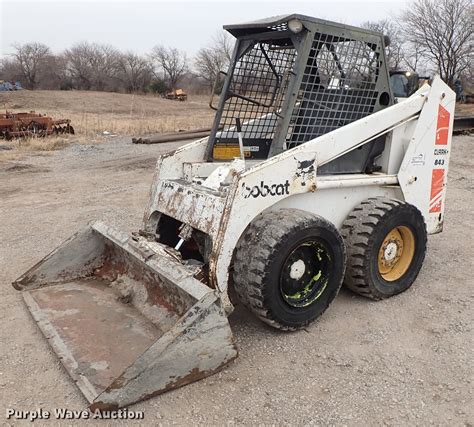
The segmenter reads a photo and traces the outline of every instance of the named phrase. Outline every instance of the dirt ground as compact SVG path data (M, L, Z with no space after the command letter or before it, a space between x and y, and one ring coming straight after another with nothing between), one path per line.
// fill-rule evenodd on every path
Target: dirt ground
M455 112L456 116L470 116L474 114L474 104L459 104L459 102L456 106L456 108Z
M343 290L322 318L305 330L294 333L280 333L255 320L244 308L238 307L230 318L241 357L217 375L133 406L129 409L145 411L144 425L171 424L234 425L238 424L257 425L429 425L474 426L473 374L474 366L472 261L474 257L474 236L471 218L474 204L474 136L454 137L449 180L445 232L430 237L427 260L413 288L403 294L383 302L372 302ZM30 154L21 161L7 162L0 165L0 370L0 424L17 424L5 419L5 408L24 410L64 408L79 409L86 407L85 401L52 352L23 304L21 295L9 284L34 263L89 221L99 219L130 232L139 228L158 153L177 147L176 143L147 146L132 145L127 137L96 145L72 145L61 151ZM97 422L98 426L114 425L120 422ZM58 420L38 424L59 425Z

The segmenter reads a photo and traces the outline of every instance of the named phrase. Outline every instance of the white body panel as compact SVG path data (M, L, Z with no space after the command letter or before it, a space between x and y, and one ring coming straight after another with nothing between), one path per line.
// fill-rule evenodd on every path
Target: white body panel
M404 194L405 201L418 207L425 217L428 233L435 233L441 231L443 223L449 157L451 148L455 103L455 93L447 87L438 77L433 83L428 100L421 112L398 173L399 181Z
M209 260L210 282L224 292L227 288L229 269L235 247L244 230L257 215L269 210L291 208L301 209L322 216L339 227L352 209L366 198L380 196L403 200L417 207L424 216L429 234L441 231L443 221L445 193L454 112L455 94L436 76L432 86L425 85L410 97L392 106L261 162L247 162L244 172L234 163L205 163L204 156L207 139L197 141L159 159L148 207L145 213L145 229L150 232L156 231L158 217L163 213L206 233L212 238L212 252ZM382 135L387 135L385 150L378 160L382 172L371 174L317 176L317 168ZM208 188L205 179L219 166L219 176L226 176L226 182L219 187L214 178Z

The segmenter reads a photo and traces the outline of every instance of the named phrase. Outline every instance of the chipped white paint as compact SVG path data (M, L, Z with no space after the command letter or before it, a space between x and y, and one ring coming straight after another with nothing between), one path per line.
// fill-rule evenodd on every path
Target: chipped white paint
M235 247L243 231L256 216L265 211L290 207L309 211L322 216L339 227L352 208L367 197L383 196L405 200L419 208L427 222L429 233L439 232L444 216L430 214L427 201L431 197L429 188L433 167L433 152L436 129L437 109L440 104L454 116L453 91L436 76L432 86L425 85L409 98L402 100L398 103L261 162L247 162L245 171L235 174L231 185L219 186L213 182L214 194L205 196L205 206L201 203L196 206L195 198L203 188L193 182L192 170L197 172L201 180L212 174L217 168L229 167L229 163L205 163L203 153L200 157L196 150L205 153L202 140L181 149L176 156L167 156L158 161L152 193L144 219L145 229L152 232L156 229L156 213L162 212L207 233L212 239L212 253L210 261L210 276L221 292L226 292L229 267ZM316 176L317 167L325 164L371 141L381 135L387 135L388 140L384 151L378 161L382 171L374 174ZM186 198L175 196L175 190L177 185L188 194ZM438 196L444 205L445 191ZM446 170L449 157L443 156ZM420 158L425 162L425 166L421 165Z

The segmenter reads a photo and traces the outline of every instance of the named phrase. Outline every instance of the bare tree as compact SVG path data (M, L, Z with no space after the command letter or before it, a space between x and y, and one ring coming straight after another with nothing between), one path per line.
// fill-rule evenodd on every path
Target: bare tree
M234 48L235 40L227 31L219 31L213 38L213 42L217 48L222 54L225 58L228 64L230 64Z
M400 30L396 23L388 19L385 19L377 21L368 21L362 24L362 27L374 31L382 33L389 38L390 42L386 49L388 65L390 69L398 69L402 63L404 56L401 31Z
M66 64L65 59L63 55L51 55L46 59L39 72L38 84L37 87L41 89L52 90L60 88L64 88L65 81L67 80L66 68Z
M91 63L94 74L94 86L96 90L109 90L114 88L114 79L116 79L119 71L120 53L113 47L109 45L94 44L92 52Z
M65 55L67 59L67 69L76 87L80 89L109 90L114 88L114 80L118 76L120 60L120 55L118 51L111 46L85 42L74 45L71 49L66 50Z
M227 70L230 63L233 48L233 44L230 36L224 32L219 32L212 40L209 46L200 49L197 54L195 60L195 66L198 76L201 77L211 88L215 81L218 73Z
M132 52L127 52L121 56L119 63L120 71L120 78L124 85L126 91L133 92L144 91L151 81L152 75L152 66L146 59L137 55Z
M424 53L425 50L421 44L415 40L410 41L406 41L403 45L403 63L410 71L419 73L428 73L429 64L427 64L426 57Z
M474 28L473 24L474 8L470 0L420 0L410 4L401 17L401 23L406 40L410 43L419 45L419 52L435 67L437 72L446 83L452 86L461 73L469 69L472 65L474 45Z
M71 48L66 50L64 54L67 62L67 71L76 89L88 90L92 88L93 82L93 73L90 61L90 45L87 43L80 43L72 46Z
M26 87L33 89L37 86L39 73L42 66L46 63L47 59L52 55L49 47L41 43L35 42L20 44L13 44L15 51L12 55L17 63L25 82Z
M68 68L68 59L66 54L67 53L63 52L54 56L54 68L51 68L51 74L54 75L57 85L53 89L69 90L75 88Z
M176 89L177 85L180 80L186 73L188 69L186 53L182 52L175 48L168 48L158 45L153 48L151 54L151 58L154 63L156 63L158 69L163 72L166 81L172 89Z
M0 79L9 81L14 82L18 81L23 80L23 75L21 70L16 60L12 58L5 57L0 60Z

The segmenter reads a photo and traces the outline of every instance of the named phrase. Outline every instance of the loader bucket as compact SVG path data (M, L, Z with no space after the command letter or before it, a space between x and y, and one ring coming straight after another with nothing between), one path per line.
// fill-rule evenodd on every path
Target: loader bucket
M237 356L232 334L218 294L195 278L197 267L184 265L170 250L160 244L120 233L100 223L96 223L73 236L13 283L14 287L22 291L28 309L66 369L90 404L91 409L116 409L153 396L213 374Z

